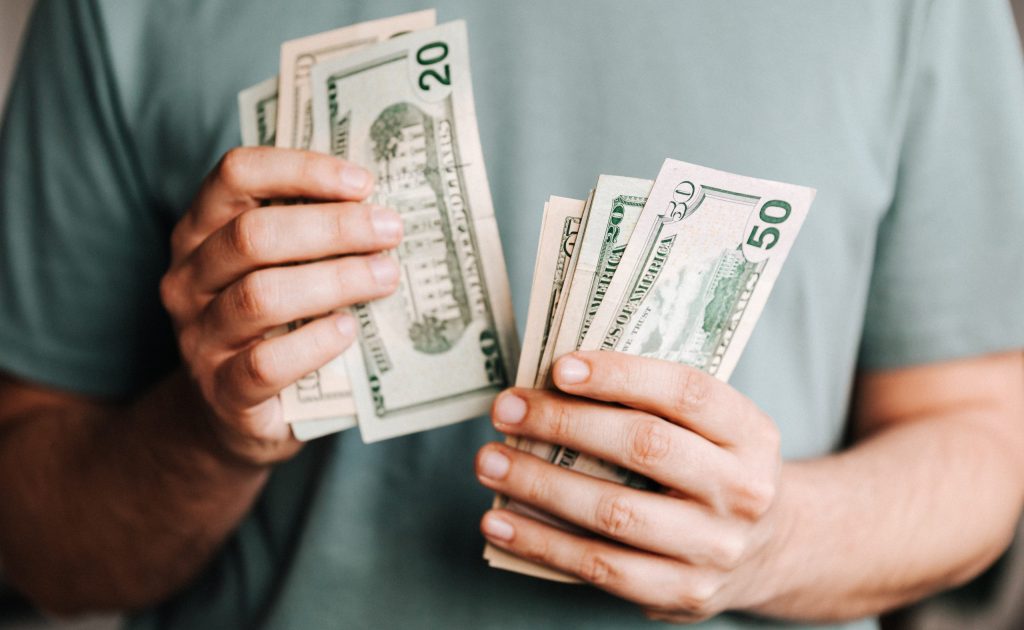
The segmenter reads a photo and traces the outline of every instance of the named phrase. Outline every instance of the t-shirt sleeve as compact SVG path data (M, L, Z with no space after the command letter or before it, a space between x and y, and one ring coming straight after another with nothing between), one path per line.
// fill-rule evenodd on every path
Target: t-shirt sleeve
M167 260L167 230L150 200L119 105L118 89L106 52L102 29L93 2L40 1L31 19L0 137L0 370L37 383L103 397L127 396L166 367L167 323L158 299L158 281Z
M863 368L878 369L950 359L1024 347L1024 71L1021 50L1007 2L993 0L965 2L940 0L930 4L907 61L911 74L893 205L879 227L875 265L868 301L860 361Z

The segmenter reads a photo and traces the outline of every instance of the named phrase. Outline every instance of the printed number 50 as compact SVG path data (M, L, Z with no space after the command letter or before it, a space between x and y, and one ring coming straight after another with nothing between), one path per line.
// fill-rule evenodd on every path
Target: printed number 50
M416 54L417 62L422 66L433 66L443 61L447 58L449 51L446 43L438 41L427 44L420 48ZM418 80L419 87L428 92L432 86L426 81L432 77L441 85L450 86L450 67L447 63L440 67L441 72L433 68L428 68L421 73Z
M779 228L754 225L748 238L747 244L767 251L776 245L780 237ZM789 203L779 200L773 200L764 204L759 213L760 220L769 224L780 224L787 220L791 213L791 207Z

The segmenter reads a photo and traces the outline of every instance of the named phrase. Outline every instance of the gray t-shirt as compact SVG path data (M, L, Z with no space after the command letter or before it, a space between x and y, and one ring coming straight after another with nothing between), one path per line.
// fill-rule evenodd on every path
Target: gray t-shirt
M481 136L518 314L523 321L542 205L549 194L582 197L600 172L652 178L666 155L734 172L816 187L819 195L731 382L778 421L787 458L825 455L841 447L855 372L963 357L1024 345L1024 74L1008 8L1003 1L697 1L523 0L516 2L436 0L440 21L467 20ZM0 144L0 368L39 383L105 397L134 396L175 364L174 341L157 297L157 282L167 263L169 232L217 157L239 141L235 94L276 71L281 41L347 24L424 7L409 0L44 1L32 21ZM135 627L532 627L622 628L649 624L633 606L587 587L558 585L486 568L477 526L492 496L475 482L471 459L481 443L497 437L484 419L367 446L353 432L313 442L294 460L278 467L252 512L192 588L132 620ZM707 623L713 629L773 624L729 614Z

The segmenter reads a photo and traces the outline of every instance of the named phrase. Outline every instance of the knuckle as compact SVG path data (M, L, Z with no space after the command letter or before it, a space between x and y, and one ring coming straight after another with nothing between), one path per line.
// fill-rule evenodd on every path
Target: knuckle
M527 559L538 563L549 564L552 556L549 539L544 536L533 536L526 542L518 552Z
M681 368L676 372L674 387L676 394L676 405L679 411L684 414L692 413L704 407L711 395L711 385L708 377L695 369Z
M580 562L578 570L578 575L585 581L598 586L602 586L610 584L617 577L617 572L612 564L602 551L592 546L586 549L581 556Z
M336 157L308 151L299 156L296 168L301 179L313 186L326 190L333 190L337 189L347 162Z
M168 271L161 279L159 286L159 293L161 302L167 311L172 315L176 315L180 312L181 298L181 287L176 273Z
M275 383L274 370L275 363L273 352L267 344L259 344L244 355L243 364L243 370L247 381L254 386L262 388L271 386Z
M745 556L747 548L747 541L743 536L732 533L720 534L710 545L711 555L711 560L714 566L727 570L732 570L739 566Z
M275 232L259 211L249 211L241 214L233 220L229 228L229 240L231 248L245 258L259 260L266 256L273 246Z
M542 473L533 475L527 485L526 492L526 498L528 502L534 505L544 505L551 493L551 483L547 475Z
M252 151L242 147L235 147L226 152L221 159L217 171L217 177L221 182L229 187L237 189L243 188L252 165Z
M231 293L232 299L232 310L243 319L249 321L262 321L272 314L274 305L276 301L272 283L267 282L263 274L256 272L246 276L236 285L236 289Z
M318 326L313 336L311 344L317 356L321 357L328 356L333 356L339 354L347 347L348 343L336 326Z
M713 604L720 589L719 581L711 577L701 576L680 591L677 606L691 614L701 617L709 616L713 610Z
M641 391L637 389L649 378L645 370L637 369L630 369L629 364L624 362L606 361L602 366L602 371L605 375L604 382L611 383L621 383L625 391Z
M350 306L360 301L362 296L372 296L374 293L373 289L376 285L368 262L361 257L349 256L342 256L333 263L325 284L329 288L337 306Z
M626 451L631 462L639 467L650 468L661 464L668 456L670 449L670 439L667 431L668 427L660 420L644 419L636 422L631 427Z
M573 425L571 413L567 404L551 404L550 400L544 399L541 405L543 416L547 419L548 431L552 440L557 443L561 444L571 441L573 430Z
M607 536L615 538L623 538L628 537L640 527L640 519L634 506L630 500L617 491L605 495L599 500L596 508L595 521L600 532Z
M776 485L771 481L752 475L740 483L733 489L734 504L734 510L741 515L755 520L765 515L773 505L775 499Z
M365 207L342 205L340 211L330 213L325 219L325 230L334 242L339 242L350 237L353 231L354 226L369 226L371 221L369 209ZM369 227L361 231L371 234Z

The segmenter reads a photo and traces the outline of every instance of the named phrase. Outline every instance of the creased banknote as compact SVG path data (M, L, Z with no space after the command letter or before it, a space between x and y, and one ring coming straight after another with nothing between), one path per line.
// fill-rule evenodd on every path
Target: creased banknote
M382 19L364 22L285 42L281 47L280 64L280 99L278 111L277 126L280 131L277 137L276 147L310 149L313 136L310 76L313 66L321 62L340 57L406 32L432 27L436 24L435 10L431 9ZM322 152L326 152L326 147L314 147Z
M600 306L645 203L653 182L649 180L607 175L601 175L594 190L585 228L581 238L571 286L564 297L565 305L563 317L553 338L552 349L538 372L539 384L547 384L551 360L578 349L590 323Z
M242 142L243 146L273 146L275 142L278 94L278 80L276 76L265 80L240 92L238 96Z
M285 420L290 423L293 435L300 440L306 441L350 428L357 424L346 380L345 387L325 392L321 386L320 371L316 371L280 392ZM240 123L243 146L273 146L275 141L278 78L274 76L239 93ZM332 402L331 394L336 398L343 397L333 411L322 417L324 405ZM270 334L274 335L285 334L290 327L284 325ZM337 361L344 377L343 366L340 357ZM304 420L304 416L313 416Z
M531 299L527 316L527 322L516 381L516 385L522 387L534 387L537 380L543 353L551 334L556 312L566 282L572 269L571 262L578 240L586 202L560 197L552 197L546 206L533 279Z
M586 226L573 240L574 250L555 250L552 242L560 235L554 231L559 227L544 220L533 287L539 291L550 285L552 297L547 300L559 305L560 321L554 322L554 308L541 313L542 295L535 306L532 294L520 373L525 373L523 364L532 345L540 345L543 351L535 369L516 382L519 387L548 387L550 366L553 359L577 349L582 341L588 325L600 306L651 189L652 180L606 175L601 175L587 203ZM489 547L484 554L492 566L546 578L564 580L563 575ZM567 451L560 446L526 439L511 439L510 444L549 462L565 464ZM496 505L551 522L550 518L525 505L498 497ZM599 460L581 462L580 467L593 463L585 472L605 478L615 479L615 469L609 474L607 465ZM566 281L565 272L551 262L557 261L568 269L568 258L573 258L571 286ZM530 325L545 331L535 339L531 338ZM532 319L536 311L538 321L542 316L547 318L543 324ZM574 210L582 214L582 206ZM580 230L578 219L574 228Z
M572 272L571 262L576 251L587 202L559 197L550 197L542 219L523 345L516 378L516 386L531 388L535 386L544 349L549 339L564 287ZM565 575L520 558L489 544L485 548L484 556L490 566L553 580L565 580ZM528 451L534 442L510 436L505 443ZM494 508L507 507L506 497L495 496ZM537 443L539 448L553 451L556 447L552 445Z
M557 299L553 305L554 309L550 319L544 326L545 333L542 344L539 349L540 357L535 367L531 365L530 369L533 376L533 385L520 384L517 378L517 385L543 388L548 382L549 370L554 354L554 341L558 334L566 311L567 302L566 297L569 293L575 278L575 272L579 259L579 251L576 245L580 235L584 234L589 223L589 217L595 190L591 190L584 205L578 224L576 237L572 241L573 247L568 249L564 260L565 268L562 272L562 277L557 280L557 287L553 278L545 281L545 286L550 282L552 291ZM558 228L553 226L549 229L564 229L565 225ZM545 256L550 253L545 251Z
M276 147L311 149L312 136L311 71L315 64L338 58L410 31L435 26L435 11L431 9L357 24L286 42L281 47L280 95L278 102ZM354 427L357 423L350 385L343 359L338 357L319 369L307 375L280 393L286 420L292 423L293 433L300 439L306 440ZM327 145L315 149L327 153Z
M328 146L330 153L369 167L378 182L370 201L396 209L404 220L405 238L392 254L401 267L400 288L391 297L352 307L359 324L359 343L344 355L363 438L368 442L448 424L487 413L494 396L509 384L518 350L506 271L484 167L473 101L465 24L455 22L406 35L315 67L312 74L314 126L317 146Z
M696 367L726 382L734 369L756 323L814 199L815 191L806 187L741 176L674 160L666 160L613 280L582 344L582 349L612 350L673 361Z
M278 78L275 76L242 91L238 96L240 112L240 122L243 146L273 146L275 141ZM350 414L348 416L307 420L296 420L286 417L286 421L290 422L292 431L297 439L306 441L352 427L356 418ZM298 386L292 386L282 393L282 399L299 396ZM286 326L274 334L281 334L287 331Z

